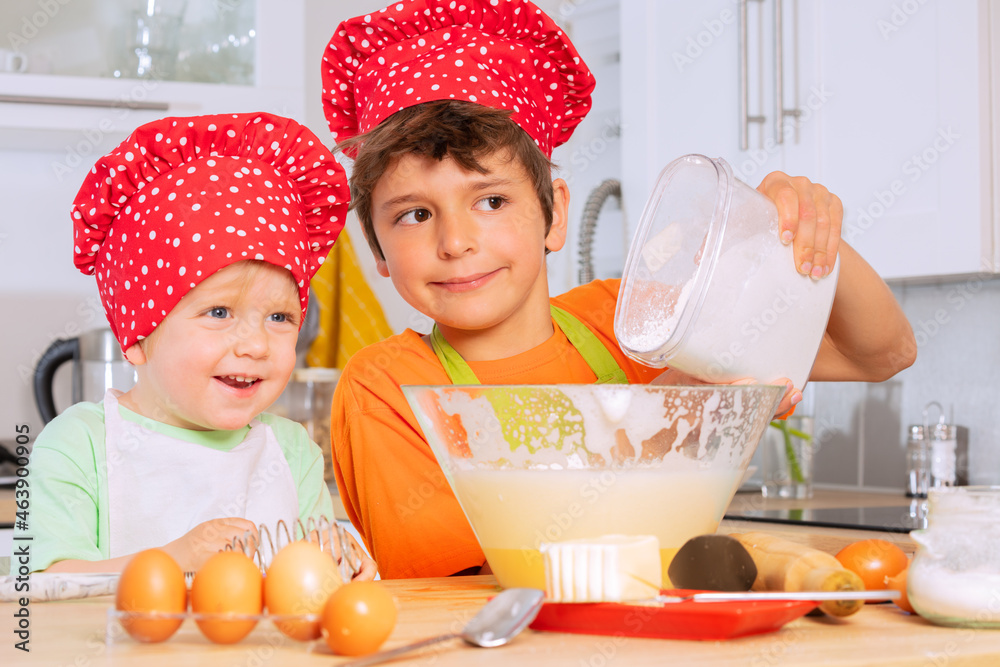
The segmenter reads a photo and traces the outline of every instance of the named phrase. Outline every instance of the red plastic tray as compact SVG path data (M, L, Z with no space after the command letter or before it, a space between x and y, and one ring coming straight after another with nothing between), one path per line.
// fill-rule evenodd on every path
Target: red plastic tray
M811 601L762 601L706 602L685 601L652 606L611 603L545 603L530 627L534 630L597 635L621 635L633 637L697 640L719 640L772 632L817 607L819 603ZM700 591L674 589L662 591L668 595L683 595Z

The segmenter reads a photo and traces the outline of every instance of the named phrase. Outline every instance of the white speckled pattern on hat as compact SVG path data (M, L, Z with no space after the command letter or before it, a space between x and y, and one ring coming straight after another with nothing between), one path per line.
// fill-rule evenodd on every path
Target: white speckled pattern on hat
M398 110L427 101L457 99L512 111L511 118L527 132L546 155L569 138L575 128L590 109L594 78L563 31L537 7L526 0L410 0L392 3L382 11L344 21L335 32L324 53L322 71L324 109L331 131L338 142L368 131Z
M292 120L262 113L161 119L142 126L112 152L98 160L85 180L73 204L75 266L83 273L95 275L108 319L123 350L150 334L187 292L216 271L241 260L261 260L289 270L298 285L303 316L308 302L309 281L326 257L343 226L350 195L344 170L312 132Z

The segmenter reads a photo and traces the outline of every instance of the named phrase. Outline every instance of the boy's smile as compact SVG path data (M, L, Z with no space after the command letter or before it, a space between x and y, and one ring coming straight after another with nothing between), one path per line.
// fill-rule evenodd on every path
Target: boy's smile
M167 424L195 430L231 430L243 427L275 401L285 386L295 364L295 348L301 311L297 288L289 272L269 264L240 262L225 268L207 278L186 294L142 346L137 344L129 348L127 356L137 367L139 381L133 389L120 398L124 406L145 416Z
M469 276L465 276L447 280L437 283L442 289L456 293L473 290L483 286L492 278L499 274L499 269L495 271Z
M565 241L568 192L564 181L554 181L553 223L546 236L544 215L534 187L520 163L498 153L482 160L486 173L467 171L449 157L439 160L408 153L397 160L380 179L372 194L373 227L385 258L376 262L380 274L391 278L396 289L410 305L436 321L444 337L467 359L497 359L520 353L546 341L552 334L544 251L560 249Z

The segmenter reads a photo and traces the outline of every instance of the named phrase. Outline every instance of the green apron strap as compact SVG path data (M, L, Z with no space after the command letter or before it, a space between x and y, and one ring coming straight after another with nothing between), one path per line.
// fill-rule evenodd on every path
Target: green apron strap
M591 330L572 314L555 306L550 306L552 316L556 323L570 342L574 346L597 377L596 384L628 384L627 377L612 355ZM462 385L472 385L481 384L469 365L453 347L448 343L435 324L430 335L432 348L453 384Z
M627 384L628 380L625 374L609 351L590 329L577 318L568 312L553 305L551 309L552 316L560 328L584 359L597 377L595 384Z
M469 365L464 359L447 341L440 332L438 327L435 323L430 336L432 348L445 370L452 383L458 385L477 385L481 384Z

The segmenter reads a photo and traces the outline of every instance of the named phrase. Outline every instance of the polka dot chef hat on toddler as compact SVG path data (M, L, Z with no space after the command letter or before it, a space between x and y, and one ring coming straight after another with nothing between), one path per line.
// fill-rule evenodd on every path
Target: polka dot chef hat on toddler
M324 54L322 68L324 110L335 139L340 142L370 130L398 110L427 101L455 99L511 111L511 118L531 136L546 156L567 140L590 108L594 78L567 37L549 17L528 0L408 0L391 4L383 10L342 22L335 32Z
M308 303L309 282L326 257L343 226L350 195L344 170L312 132L292 120L264 113L165 118L139 127L112 152L99 159L87 176L73 204L75 266L85 274L95 275L108 319L122 350L148 336L189 290L220 269L242 260L261 260L289 270L298 286L303 316Z

